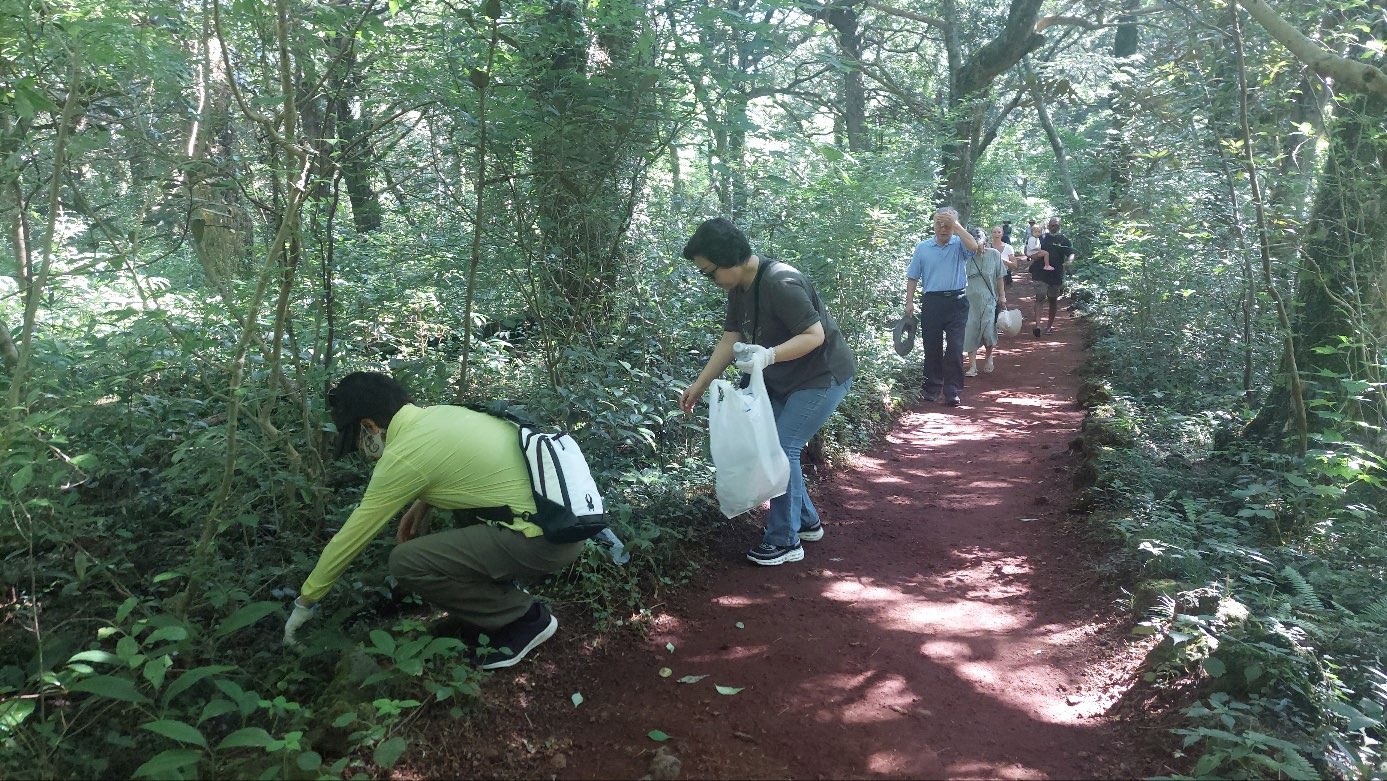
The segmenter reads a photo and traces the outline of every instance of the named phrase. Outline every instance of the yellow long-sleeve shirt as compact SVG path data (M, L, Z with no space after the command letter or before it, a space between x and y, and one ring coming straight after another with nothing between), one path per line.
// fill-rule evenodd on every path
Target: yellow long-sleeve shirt
M517 427L508 421L461 407L449 406L419 407L408 403L395 414L387 430L385 451L375 467L360 504L326 546L316 566L301 588L301 599L308 604L322 599L349 565L407 502L420 498L433 507L450 510L508 505L515 513L533 513L536 509L524 455L519 445ZM518 519L505 525L530 538L543 535L538 525Z

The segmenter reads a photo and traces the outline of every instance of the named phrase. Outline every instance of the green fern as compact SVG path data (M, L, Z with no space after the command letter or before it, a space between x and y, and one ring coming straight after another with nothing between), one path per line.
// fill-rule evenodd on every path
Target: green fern
M1387 597L1383 597L1357 611L1357 617L1361 620L1380 628L1387 628Z
M1290 586L1289 592L1292 598L1292 605L1298 608L1312 610L1323 610L1323 604L1310 583L1302 576L1300 572L1288 565L1282 569L1280 574Z

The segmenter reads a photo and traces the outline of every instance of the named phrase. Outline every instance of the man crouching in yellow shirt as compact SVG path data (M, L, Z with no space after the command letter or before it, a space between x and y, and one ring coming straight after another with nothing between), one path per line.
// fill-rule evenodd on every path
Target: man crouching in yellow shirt
M526 463L514 423L462 407L440 405L426 408L416 406L403 386L383 373L357 372L346 376L327 394L330 413L338 431L337 457L356 450L377 462L359 506L329 542L303 586L284 630L287 645L351 562L408 501L414 502L400 518L396 546L389 558L389 570L403 588L417 592L425 601L447 610L463 638L475 644L477 634L488 634L490 649L477 655L479 669L498 669L515 664L556 632L558 623L547 606L520 589L516 581L534 581L559 572L579 556L585 543L556 543L545 539L539 526L523 519L536 508ZM426 535L428 511L434 507L492 520Z

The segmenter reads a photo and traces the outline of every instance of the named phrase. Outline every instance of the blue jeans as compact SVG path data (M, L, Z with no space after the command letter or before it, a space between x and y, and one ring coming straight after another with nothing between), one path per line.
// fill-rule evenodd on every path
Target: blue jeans
M782 399L771 398L780 444L789 461L790 471L788 487L786 493L771 500L763 542L777 546L791 546L799 542L798 533L802 527L813 527L821 523L818 514L807 494L800 462L801 451L810 439L823 425L845 397L851 386L851 377L840 384L832 384L826 388L813 388L799 390Z

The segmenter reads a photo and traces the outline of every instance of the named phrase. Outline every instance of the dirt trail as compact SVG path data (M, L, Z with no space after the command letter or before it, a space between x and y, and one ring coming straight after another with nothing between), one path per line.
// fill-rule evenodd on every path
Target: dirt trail
M641 778L659 747L646 733L662 730L685 778L1063 778L1145 776L1158 770L1104 714L1124 689L1137 658L1111 617L1113 600L1083 562L1066 520L1074 458L1066 449L1083 420L1075 399L1081 355L1079 325L1065 316L1055 336L1003 338L994 373L968 379L961 409L926 403L903 416L884 444L812 491L825 522L825 539L806 545L805 561L763 569L741 558L759 534L752 522L718 542L721 565L663 610L648 640L620 639L586 655L572 629L545 646L532 668L488 685L493 731L464 736L425 764L465 776L593 778ZM696 683L678 683L679 677L707 675ZM569 698L576 691L585 699L576 709ZM720 695L718 685L742 690Z

